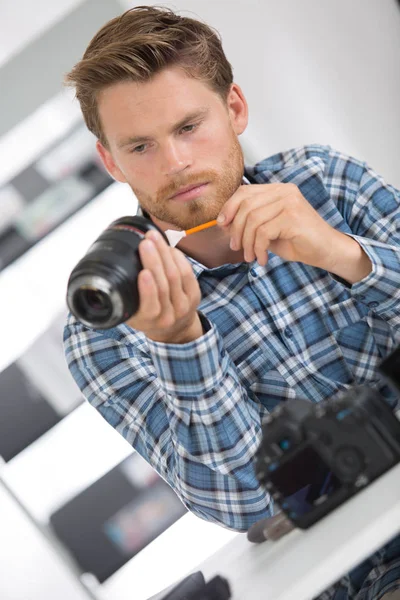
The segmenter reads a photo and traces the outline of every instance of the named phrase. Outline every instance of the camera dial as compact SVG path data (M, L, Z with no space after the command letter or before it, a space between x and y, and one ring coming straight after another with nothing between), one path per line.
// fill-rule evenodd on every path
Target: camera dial
M343 446L336 450L333 459L334 468L339 477L344 481L353 482L356 477L362 472L365 466L364 458L363 457L359 450L351 446Z

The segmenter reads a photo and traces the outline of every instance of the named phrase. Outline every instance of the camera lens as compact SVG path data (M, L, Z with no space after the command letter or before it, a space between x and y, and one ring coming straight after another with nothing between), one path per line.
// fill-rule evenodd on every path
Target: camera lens
M87 318L93 322L95 321L100 323L109 319L112 314L112 306L110 298L106 293L101 290L94 288L82 286L77 292L75 301L81 313L87 315Z
M87 290L85 296L86 301L88 305L91 308L97 311L100 310L104 310L107 303L107 298L104 293L98 290Z
M87 326L102 329L108 329L128 320L139 309L139 295L137 283L138 274L142 268L138 248L147 231L157 230L167 239L162 231L148 219L140 216L121 218L113 222L95 241L89 249L87 253L78 263L71 273L67 288L67 303L70 310L78 320Z

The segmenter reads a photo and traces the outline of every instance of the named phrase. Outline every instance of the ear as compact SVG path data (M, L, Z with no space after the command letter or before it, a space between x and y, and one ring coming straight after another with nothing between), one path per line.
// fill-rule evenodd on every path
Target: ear
M248 122L248 106L244 95L241 89L237 84L233 83L227 97L227 106L232 126L236 134L239 135L246 129Z
M104 147L99 140L96 143L96 148L99 155L106 169L111 176L116 180L122 183L126 183L127 182L126 178L123 173L117 165L114 160L112 156L111 152Z

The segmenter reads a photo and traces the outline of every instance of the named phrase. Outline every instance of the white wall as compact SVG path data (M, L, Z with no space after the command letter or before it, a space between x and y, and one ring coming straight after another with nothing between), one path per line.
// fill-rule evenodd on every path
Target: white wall
M61 19L72 10L85 0L58 0L55 2L52 0L18 0L2 0L0 3L0 66L4 64L31 42L39 37L45 31Z
M181 0L167 1L162 4L178 9L183 14L201 18L221 32L225 51L234 69L235 80L243 89L248 98L251 118L247 133L243 137L244 146L256 161L273 153L307 143L327 144L367 161L393 184L400 186L400 7L395 0L300 0ZM138 3L128 0L119 0L126 9ZM156 4L148 1L139 4Z
M81 57L89 41L103 24L120 13L120 5L117 0L88 0L81 2L74 0L63 0L59 9L55 10L48 0L41 0L38 8L34 2L29 10L22 0L1 0L0 5L3 5L2 12L11 12L11 16L0 22L0 34L6 31L5 37L19 38L19 30L22 30L22 39L29 40L29 45L17 45L18 52L8 54L8 59L0 67L0 136L5 134L51 97L62 90L64 76ZM31 16L31 27L23 25ZM12 3L15 8L9 10ZM18 17L15 13L19 9ZM53 3L58 6L58 1Z
M243 87L250 105L250 125L242 140L248 156L255 160L290 147L312 142L326 143L367 161L392 183L400 187L400 110L400 8L397 0L337 0L333 2L317 0L195 0L165 0L163 4L206 21L221 32L226 53L234 68L235 79ZM57 3L50 0L1 0L0 5L0 67L46 30L74 8L84 13L96 5L101 13L120 5L122 10L140 3L129 0L103 0L94 4L92 0L61 0ZM37 85L48 75L37 65ZM76 43L70 46L71 58L76 52ZM65 43L60 50L65 57L67 50ZM140 4L154 4L148 0L141 0ZM8 118L2 110L2 119Z

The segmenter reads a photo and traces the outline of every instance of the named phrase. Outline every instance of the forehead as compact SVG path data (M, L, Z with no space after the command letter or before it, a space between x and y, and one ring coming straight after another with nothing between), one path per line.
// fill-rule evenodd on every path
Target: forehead
M127 134L144 135L152 136L157 131L178 121L187 114L196 111L200 107L216 105L221 103L220 96L204 82L187 76L183 70L178 68L173 68L162 71L148 82L140 83L127 81L115 84L101 91L98 98L98 106L99 114L106 137L110 140Z

